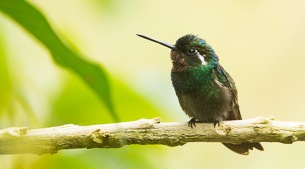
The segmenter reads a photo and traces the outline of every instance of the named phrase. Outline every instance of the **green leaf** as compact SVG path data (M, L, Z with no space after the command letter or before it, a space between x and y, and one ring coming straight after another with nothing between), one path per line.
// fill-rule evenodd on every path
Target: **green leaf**
M110 94L110 88L106 74L104 70L98 65L94 63L86 61L82 57L71 50L67 45L63 43L60 39L55 33L46 19L40 12L27 2L20 0L0 0L0 10L5 13L17 22L43 44L50 52L54 61L59 65L63 67L71 70L82 78L92 89L99 97L104 103L114 119L118 122L118 117L114 109Z

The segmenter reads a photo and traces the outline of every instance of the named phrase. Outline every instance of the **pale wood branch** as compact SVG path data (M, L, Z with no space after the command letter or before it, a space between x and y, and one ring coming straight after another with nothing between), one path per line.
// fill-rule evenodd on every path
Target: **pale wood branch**
M258 117L251 119L221 122L220 126L213 127L213 123L196 123L196 127L192 128L188 127L187 122L168 122L160 123L160 118L148 119L142 119L135 121L110 124L93 125L89 126L66 125L48 128L34 129L29 129L26 127L13 127L0 130L0 154L20 154L24 153L37 154L53 154L60 150L65 149L96 148L119 148L126 145L137 144L141 145L154 144L158 144L170 146L176 146L183 145L189 142L216 142L231 143L235 144L243 142L271 142L292 143L296 141L305 141L305 122L289 122L275 121L269 118Z

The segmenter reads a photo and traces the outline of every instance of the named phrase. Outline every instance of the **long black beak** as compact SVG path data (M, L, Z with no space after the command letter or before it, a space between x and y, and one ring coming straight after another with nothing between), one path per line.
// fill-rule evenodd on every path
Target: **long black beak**
M144 35L138 34L136 34L136 35L148 40L155 42L162 45L171 49L176 50L176 47L173 45L163 42L162 42L158 40L153 39Z

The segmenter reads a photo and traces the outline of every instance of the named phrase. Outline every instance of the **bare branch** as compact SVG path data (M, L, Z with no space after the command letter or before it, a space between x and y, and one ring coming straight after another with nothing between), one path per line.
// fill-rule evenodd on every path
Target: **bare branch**
M271 142L292 143L296 141L305 141L305 122L288 122L274 121L269 118L258 117L253 119L230 121L221 122L220 126L213 127L212 123L196 123L196 127L192 128L188 127L186 122L172 122L160 123L160 118L150 119L142 119L135 121L118 123L87 126L65 125L56 127L36 129L29 130L27 127L13 127L0 130L0 154L20 154L24 153L39 154L55 153L59 150L66 149L93 148L119 148L126 145L137 144L143 145L152 144L158 144L170 146L174 146L183 145L189 142L216 142L231 143L235 144L243 142Z

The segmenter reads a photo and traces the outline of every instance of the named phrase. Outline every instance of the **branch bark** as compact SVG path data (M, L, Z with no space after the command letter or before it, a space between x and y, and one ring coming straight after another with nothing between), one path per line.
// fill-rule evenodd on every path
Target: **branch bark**
M160 118L148 119L142 119L135 121L110 124L94 125L88 126L66 125L48 128L34 129L29 130L27 127L13 127L0 130L0 154L21 154L25 153L36 154L53 154L62 149L97 148L119 148L126 145L137 144L141 145L154 144L158 144L170 146L176 146L183 145L189 142L218 142L238 144L244 142L278 142L291 144L296 141L305 141L305 122L289 122L275 121L269 118L258 117L252 119L229 121L221 122L220 126L213 127L213 123L196 123L196 127L192 128L188 127L187 122L170 122L160 123Z

